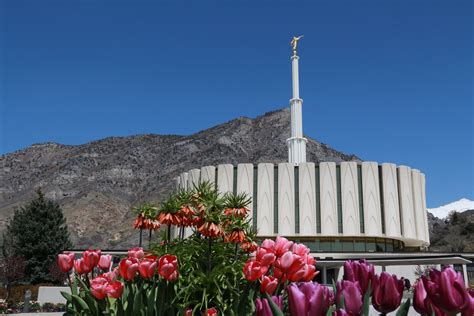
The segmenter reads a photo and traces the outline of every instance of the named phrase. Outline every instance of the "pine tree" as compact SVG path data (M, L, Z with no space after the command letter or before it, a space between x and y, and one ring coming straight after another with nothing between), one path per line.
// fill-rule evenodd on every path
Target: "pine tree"
M31 283L48 282L52 282L49 272L52 265L55 262L57 254L72 247L67 227L63 213L58 204L48 200L44 196L42 192L38 189L37 197L19 209L15 210L14 215L8 224L7 229L7 234L11 241L12 250L16 255L21 256L26 259L26 269L25 274Z

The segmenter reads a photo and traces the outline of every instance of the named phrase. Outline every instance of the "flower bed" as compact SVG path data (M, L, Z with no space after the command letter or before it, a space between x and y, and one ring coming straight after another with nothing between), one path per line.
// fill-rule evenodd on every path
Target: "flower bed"
M402 301L404 284L404 279L385 272L374 274L374 266L364 261L347 261L344 265L344 275L342 280L329 287L313 282L316 275L316 260L311 256L309 248L302 244L292 242L283 237L264 240L259 247L254 241L255 232L251 230L247 217L249 200L245 195L218 194L214 188L204 182L191 190L175 194L159 208L149 208L139 214L140 219L135 222L146 223L146 215L168 228L162 243L147 251L140 248L130 249L127 256L121 260L117 267L111 267L111 256L101 255L101 250L86 250L80 259L74 260L74 253L63 253L58 256L59 268L70 275L71 294L62 293L67 300L67 314L76 315L267 315L368 315L370 306L382 314L398 310L397 315L406 315L410 308L410 300ZM461 275L450 268L441 271L431 270L429 277L423 276L414 286L414 310L423 315L450 315L457 313L474 316L474 294L465 289ZM184 238L183 227L192 227L194 232L189 238ZM179 238L171 239L172 225L179 231Z

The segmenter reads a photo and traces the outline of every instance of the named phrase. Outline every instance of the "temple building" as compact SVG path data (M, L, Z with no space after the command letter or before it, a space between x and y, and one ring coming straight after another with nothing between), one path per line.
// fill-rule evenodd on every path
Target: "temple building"
M330 283L342 275L341 267L346 259L365 258L382 270L406 276L414 281L416 265L451 264L461 265L467 283L466 265L473 260L462 255L431 253L426 251L430 242L426 202L426 182L424 173L408 166L368 161L326 162L306 162L306 140L303 136L302 103L299 92L299 57L296 51L296 44L301 37L295 37L292 42L293 52L291 57L292 71L291 134L287 140L288 152L288 161L277 164L265 163L223 164L184 171L176 179L177 187L183 189L191 187L201 181L208 181L215 184L220 192L247 193L252 199L250 217L259 238L273 238L278 235L306 244L317 260L317 267L320 271L319 282Z

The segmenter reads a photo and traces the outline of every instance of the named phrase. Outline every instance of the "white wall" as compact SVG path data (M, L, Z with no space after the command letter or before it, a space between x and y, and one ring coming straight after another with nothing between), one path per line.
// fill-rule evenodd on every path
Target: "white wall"
M295 198L294 168L294 165L289 163L280 163L278 166L278 234L288 236L295 235Z
M315 171L315 163L303 163L299 165L299 211L300 235L313 236L317 234L316 204Z
M362 203L364 211L364 225L365 233L360 232L359 206L360 202L359 182L356 162L341 162L341 192L343 236L356 236L361 235L397 238L403 240L407 246L419 246L429 242L428 222L426 213L425 176L417 170L413 170L406 166L398 166L388 163L382 164L380 178L378 164L374 162L361 162L362 180ZM253 205L258 205L257 224L258 233L263 236L278 234L291 236L296 235L295 180L294 164L282 163L278 165L278 179L275 179L275 165L270 163L260 163L257 167L255 180L253 164L237 164L236 174L238 179L234 179L234 166L229 164L214 166L208 166L182 173L176 181L180 188L190 188L201 180L215 181L217 171L217 186L220 193L233 192L235 182L237 193L246 192L254 201L249 206L251 211L249 215L251 220L253 216ZM317 236L317 205L316 192L319 188L321 219L321 235L334 236L338 235L337 185L336 168L335 162L320 162L319 167L319 183L316 183L315 163L301 163L298 168L299 234L303 236ZM382 212L381 198L383 198L385 234L382 233ZM278 210L277 214L274 205L277 192ZM274 231L275 219L278 224L278 232ZM383 190L381 192L379 181L381 176ZM254 191L254 180L258 183ZM273 187L277 181L279 187Z
M367 236L378 236L382 235L381 215L380 196L379 181L378 168L378 164L374 162L362 162L362 176L363 198L364 212L365 234Z
M333 162L321 162L319 167L320 173L320 187L321 209L321 235L338 235L337 203L336 174L336 164Z
M357 162L341 162L341 193L343 216L343 234L349 236L356 236L360 234L359 202L359 198L357 174Z

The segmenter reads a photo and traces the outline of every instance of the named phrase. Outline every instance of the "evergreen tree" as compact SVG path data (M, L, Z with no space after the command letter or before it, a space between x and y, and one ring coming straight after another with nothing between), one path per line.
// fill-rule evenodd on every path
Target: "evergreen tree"
M49 275L50 269L56 258L57 254L72 247L67 227L63 213L58 204L46 199L41 191L38 189L36 198L19 209L15 210L14 215L7 227L7 235L11 241L12 252L26 260L26 268L25 275L32 283L47 282L53 281Z

